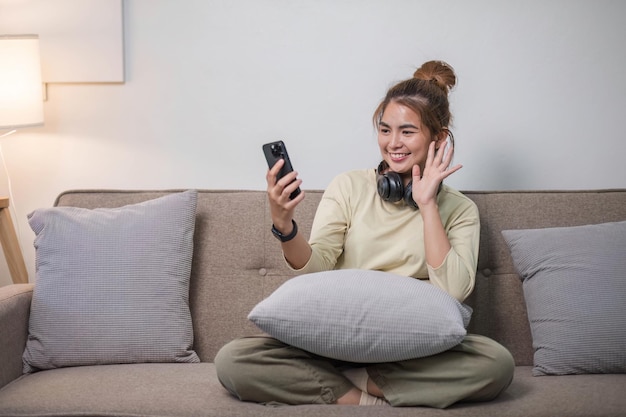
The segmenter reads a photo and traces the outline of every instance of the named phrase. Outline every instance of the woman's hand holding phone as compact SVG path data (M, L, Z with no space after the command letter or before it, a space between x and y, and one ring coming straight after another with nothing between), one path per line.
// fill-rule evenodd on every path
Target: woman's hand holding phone
M284 234L289 234L293 228L292 221L294 216L295 208L304 198L304 194L299 187L303 181L297 178L297 172L293 170L290 160L283 142L279 141L262 146L268 163L269 169L266 176L267 186L267 190L270 206L271 215L274 226Z

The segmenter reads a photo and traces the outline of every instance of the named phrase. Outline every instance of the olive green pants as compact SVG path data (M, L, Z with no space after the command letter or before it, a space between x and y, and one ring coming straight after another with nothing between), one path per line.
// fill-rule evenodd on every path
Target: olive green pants
M448 351L428 357L389 363L367 364L354 364L325 358L283 343L270 337L260 336L237 339L224 346L216 355L215 364L219 380L230 393L241 400L270 404L333 404L354 386L340 371L352 367L365 367L370 377L381 390L389 403L394 406L424 406L444 408L461 401L487 401L495 398L508 387L513 378L514 362L508 350L496 342L486 337L477 335L467 335L463 342Z

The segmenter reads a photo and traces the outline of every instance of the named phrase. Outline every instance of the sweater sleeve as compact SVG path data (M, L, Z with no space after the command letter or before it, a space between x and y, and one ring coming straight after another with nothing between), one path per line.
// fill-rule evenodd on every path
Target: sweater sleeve
M477 208L474 203L467 200L467 204L454 207L448 214L445 206L442 210L442 217L445 221L445 227L451 247L442 264L436 267L428 265L428 273L431 283L444 290L462 302L470 295L474 288L478 258L478 254L480 234L480 222Z
M334 269L336 264L344 249L345 237L349 222L349 208L345 197L350 192L344 188L350 187L349 181L342 181L343 176L337 176L329 185L323 195L316 212L311 231L309 242L312 249L311 257L305 266L300 269L293 270L301 274L325 271Z

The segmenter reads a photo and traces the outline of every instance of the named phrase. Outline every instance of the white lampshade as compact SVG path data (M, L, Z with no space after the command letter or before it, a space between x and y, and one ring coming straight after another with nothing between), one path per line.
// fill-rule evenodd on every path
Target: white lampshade
M0 129L13 129L43 125L44 121L43 110L43 93L39 47L39 39L37 35L0 35Z

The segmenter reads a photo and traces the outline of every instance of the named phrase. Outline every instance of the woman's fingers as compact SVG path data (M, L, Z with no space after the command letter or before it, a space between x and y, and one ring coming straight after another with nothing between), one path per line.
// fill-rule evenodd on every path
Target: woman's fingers
M280 170L283 166L285 162L283 159L279 159L267 172L266 175L266 179L268 186L268 188L273 186L276 185L277 180L277 176Z

